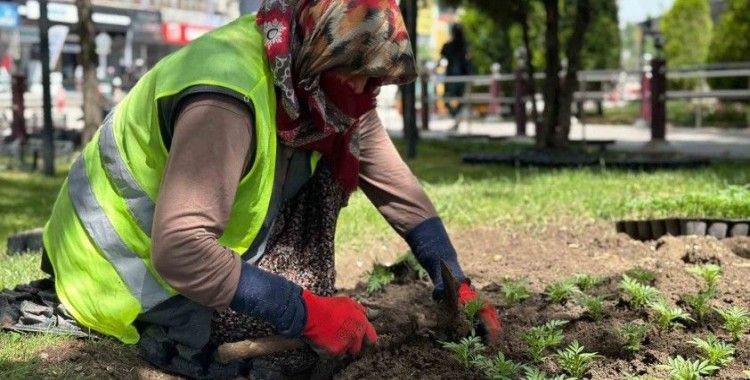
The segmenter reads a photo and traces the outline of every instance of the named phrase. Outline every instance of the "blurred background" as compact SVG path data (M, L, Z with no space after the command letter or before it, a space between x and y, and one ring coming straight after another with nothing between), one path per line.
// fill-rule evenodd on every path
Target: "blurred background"
M638 149L645 142L672 140L680 151L681 142L693 142L684 149L715 155L746 157L749 119L750 79L750 2L743 0L600 0L594 1L410 0L401 4L415 44L421 75L415 86L384 88L379 97L379 110L393 136L403 135L410 141L406 156L415 157L417 137L487 136L492 137L530 137L538 148L563 147L570 140L582 140L623 149ZM74 151L98 126L97 121L116 104L148 69L165 56L207 32L259 7L259 1L220 0L0 1L0 150L6 167L38 166L27 157L42 157L42 132L49 123L58 150L54 157ZM49 59L50 122L45 124L42 59ZM41 6L46 3L48 41L41 41ZM98 100L84 111L83 93L87 85ZM42 44L48 45L48 57L42 57ZM550 13L555 15L554 24L548 22ZM674 131L667 140L666 127ZM558 80L546 79L557 72Z

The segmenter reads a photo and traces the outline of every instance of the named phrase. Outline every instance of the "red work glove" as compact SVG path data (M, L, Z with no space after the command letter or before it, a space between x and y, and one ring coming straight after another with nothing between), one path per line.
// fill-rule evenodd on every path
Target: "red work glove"
M494 305L486 301L478 313L480 327L486 338L489 344L497 343L501 327L501 323ZM458 299L460 304L464 305L470 301L478 298L477 293L470 285L469 281L465 280L460 285L458 291Z
M365 339L370 343L375 343L377 339L376 331L367 318L365 308L349 297L328 297L318 296L304 289L302 296L307 312L307 319L302 336L317 348L321 348L331 355L336 356L343 356L347 354L356 355L360 352Z

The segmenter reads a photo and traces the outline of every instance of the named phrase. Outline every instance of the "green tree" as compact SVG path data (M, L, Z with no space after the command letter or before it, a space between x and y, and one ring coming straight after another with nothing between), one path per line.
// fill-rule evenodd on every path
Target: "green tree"
M750 16L750 1L744 0L730 0L728 8L721 17L714 32L709 51L708 57L708 61L712 63L741 62L750 61ZM749 83L747 78L713 78L709 82L713 88L728 89L726 88L737 89L748 88Z
M680 67L700 65L706 62L711 41L712 23L709 4L709 0L676 0L672 7L663 17L661 21L661 30L666 40L664 47L664 53L670 67Z
M470 47L470 55L471 61L478 74L487 74L491 72L491 65L494 63L500 63L503 71L510 71L513 67L513 52L510 37L509 24L499 24L494 22L487 14L476 8L470 6L465 8L465 12L461 17L460 21L464 28L465 34Z
M621 38L618 23L618 9L616 0L598 0L591 3L591 23L588 31L585 36L585 40L582 52L582 68L587 70L596 69L616 69L620 67Z

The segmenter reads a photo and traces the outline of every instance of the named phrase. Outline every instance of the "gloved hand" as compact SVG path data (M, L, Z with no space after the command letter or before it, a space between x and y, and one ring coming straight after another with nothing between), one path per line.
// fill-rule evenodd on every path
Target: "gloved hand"
M302 298L308 314L302 336L315 346L334 356L343 356L347 354L356 355L361 351L364 341L374 344L377 340L377 335L375 330L368 320L364 307L349 297L328 297L318 296L306 290L302 290Z
M491 303L485 301L483 306L478 313L478 318L480 334L484 335L486 341L490 344L494 344L498 341L501 325L496 309ZM471 286L469 280L464 280L460 285L458 289L458 298L459 302L462 306L471 301L477 299L478 296L476 292Z

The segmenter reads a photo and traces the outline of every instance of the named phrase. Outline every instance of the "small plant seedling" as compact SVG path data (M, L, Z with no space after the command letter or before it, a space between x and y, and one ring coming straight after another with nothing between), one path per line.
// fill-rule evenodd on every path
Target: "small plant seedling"
M525 279L512 280L508 279L502 282L501 287L502 293L504 298L507 305L510 306L514 305L528 298L530 295Z
M631 352L636 352L640 350L642 341L644 340L648 333L649 329L649 325L636 321L632 321L624 324L617 330L618 335L625 341L625 349Z
M483 372L486 378L496 380L511 380L519 378L525 367L521 364L515 362L505 357L506 356L500 351L495 358L491 359L484 356L480 355L474 359L473 364Z
M623 380L663 380L661 379L653 376L645 375L634 375L629 373L625 373L623 376Z
M707 315L711 312L711 308L709 301L715 297L715 290L708 290L706 291L702 291L695 294L686 294L681 296L682 301L689 306L692 311L693 315L697 318L698 321L703 321Z
M428 279L428 273L421 265L418 261L416 257L413 253L409 252L402 257L398 262L405 262L410 268L416 272L418 278L422 280Z
M560 375L553 377L548 377L546 373L534 367L526 366L524 375L523 380L576 380L576 379L568 377L564 375Z
M604 314L604 310L603 297L599 296L592 296L583 294L576 300L582 307L586 308L586 314L590 317L595 321L599 321L603 318Z
M484 305L484 300L478 297L478 298L468 301L464 306L463 310L467 320L473 323L476 319L477 315Z
M710 364L705 360L702 361L698 360L692 361L684 358L678 355L676 358L669 358L666 364L657 365L657 368L669 370L669 380L699 380L704 376L710 375L720 368Z
M649 304L649 307L654 314L656 325L662 330L668 330L674 328L684 327L681 321L694 321L687 312L680 308L671 306L670 304L663 300L658 300Z
M644 285L652 285L656 279L656 275L655 272L640 267L636 267L625 272L625 275L640 283Z
M568 299L571 298L574 293L578 291L578 289L575 284L575 283L569 280L564 280L549 284L545 289L545 293L553 303L562 303Z
M573 276L572 282L582 291L587 291L596 287L604 282L605 278L601 276L592 275L583 273L578 273Z
M528 352L531 358L535 362L541 362L544 357L543 355L546 349L560 344L564 337L562 330L563 326L568 323L567 321L557 320L552 320L542 325L531 328L523 337L523 340L528 344Z
M724 366L733 361L735 352L735 347L733 344L724 342L712 335L705 340L696 337L689 342L698 348L703 352L701 358L709 362L709 364L721 367Z
M367 283L367 289L368 295L382 290L395 279L395 275L391 272L389 268L381 264L376 263L373 268L371 272L369 272L369 277Z
M649 285L645 285L641 282L625 274L618 287L623 290L627 297L627 301L633 308L638 309L644 308L645 306L661 297L660 292L655 288Z
M596 353L590 353L584 352L584 347L580 345L578 341L573 341L569 346L562 350L557 351L556 363L568 374L575 378L581 378L587 372L594 360L601 356Z
M481 338L477 336L471 336L460 340L459 342L441 342L442 346L453 353L454 357L467 368L468 368L473 361L485 350L485 346L481 343Z
M743 308L738 306L734 306L729 308L717 308L713 309L724 319L723 328L726 330L732 335L734 341L738 341L745 333L750 325L750 312Z
M709 290L715 290L718 280L721 275L721 267L717 265L713 264L706 264L704 265L697 265L693 267L687 269L688 272L698 277L702 278L705 282Z

